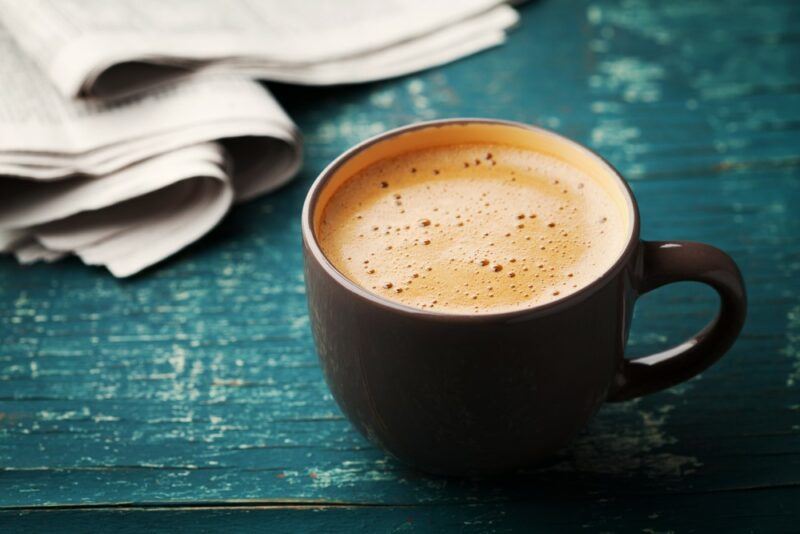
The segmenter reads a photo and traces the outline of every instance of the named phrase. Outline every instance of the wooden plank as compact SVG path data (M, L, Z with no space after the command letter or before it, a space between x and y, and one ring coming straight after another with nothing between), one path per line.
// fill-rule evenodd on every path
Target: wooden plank
M800 517L800 155L800 49L797 45L800 10L797 2L658 2L654 0L565 1L523 5L523 22L503 47L420 75L363 86L326 89L274 88L307 136L306 167L295 182L274 195L237 208L212 234L165 264L131 280L119 281L74 260L22 269L6 257L0 263L0 506L28 508L4 511L0 520L21 527L41 528L51 520L83 531L99 518L120 531L128 525L263 525L286 531L299 525L337 530L405 528L410 507L417 528L463 527L466 520L486 529L538 525L544 530L601 529L698 530L711 527L789 532ZM597 148L629 178L639 200L645 239L701 239L729 251L743 269L750 295L750 315L741 339L721 363L688 384L638 401L605 407L582 436L546 468L503 481L462 481L428 477L405 469L363 440L342 417L323 382L308 329L299 241L299 212L307 187L322 167L345 148L370 135L414 120L477 115L514 119L548 126ZM712 292L687 284L662 289L639 303L631 343L631 354L642 355L683 339L710 318L716 305ZM216 510L52 510L36 513L30 507L58 504L228 502L243 499L310 502L300 509Z
M254 532L286 533L307 532L327 532L348 534L354 532L437 532L448 531L471 532L574 532L578 530L601 531L674 532L726 529L730 531L761 531L768 521L770 532L796 532L797 520L792 508L796 505L796 492L785 488L773 488L766 491L740 492L650 497L632 496L624 499L594 500L576 496L544 498L533 502L522 500L507 502L447 504L443 503L421 504L410 506L341 504L248 502L165 506L157 505L56 509L13 510L0 512L0 526L7 532L47 531L53 529L63 532L91 532L101 523L104 530L119 532Z

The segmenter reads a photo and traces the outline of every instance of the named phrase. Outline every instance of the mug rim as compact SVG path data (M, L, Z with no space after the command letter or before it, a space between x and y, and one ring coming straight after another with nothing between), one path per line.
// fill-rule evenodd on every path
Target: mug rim
M309 188L304 203L301 218L301 232L305 249L329 277L351 294L388 311L411 317L460 322L479 323L503 320L511 321L531 319L572 306L595 293L624 268L637 248L639 241L640 222L638 204L630 186L618 170L600 154L578 142L546 128L511 120L480 118L448 118L414 123L389 130L365 139L346 150L324 168ZM314 231L313 216L322 188L336 171L351 158L378 143L405 133L428 128L471 124L492 124L519 128L549 135L588 153L606 166L621 185L631 211L631 230L625 247L613 264L597 278L575 292L553 301L533 306L506 311L468 314L417 308L387 299L362 287L351 280L336 268L322 251Z

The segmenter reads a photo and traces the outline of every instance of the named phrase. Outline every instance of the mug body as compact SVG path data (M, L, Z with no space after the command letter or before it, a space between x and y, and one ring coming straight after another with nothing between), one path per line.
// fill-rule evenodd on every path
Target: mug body
M467 119L420 124L383 134L348 151L324 171L312 187L302 214L306 284L312 330L324 375L340 408L362 434L401 460L429 472L445 474L495 474L537 464L565 444L584 426L606 398L623 357L634 295L632 288L638 258L638 213L629 189L613 168L588 149L548 131L516 123ZM315 238L320 210L338 185L371 162L417 148L461 142L484 142L512 144L552 154L594 176L602 172L628 216L630 234L625 249L612 267L595 281L572 294L545 305L508 312L467 315L416 309L383 299L348 280L325 258Z

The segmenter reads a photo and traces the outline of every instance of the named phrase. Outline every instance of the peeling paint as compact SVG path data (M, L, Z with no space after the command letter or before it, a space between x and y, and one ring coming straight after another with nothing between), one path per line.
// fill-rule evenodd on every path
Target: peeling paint
M341 143L348 146L355 144L368 138L383 132L387 129L386 125L382 122L369 120L364 117L355 117L335 122L326 122L321 124L313 134L309 137L315 141L322 144L327 143Z
M397 98L394 89L385 89L374 92L370 95L370 103L379 108L384 109L390 109L395 103Z
M783 354L790 359L791 369L786 379L786 387L793 387L800 383L800 306L796 306L791 309L787 315L787 324L786 328L787 344L782 350Z
M360 461L347 461L342 463L340 467L336 467L323 469L315 468L311 470L313 487L320 489L331 487L351 487L360 484L396 480L396 473L385 470L386 464L385 459L372 462Z
M594 88L616 92L625 101L631 103L639 102L650 103L658 101L662 97L660 84L665 76L664 68L656 63L642 60L634 57L625 57L601 62L598 69L600 73L590 78L590 86Z
M604 406L598 416L568 450L568 458L550 469L554 470L627 476L642 475L648 477L685 476L696 472L702 465L698 458L669 452L669 448L677 443L677 439L667 434L666 425L672 406L664 405L656 409L640 409L640 402L634 401L628 403Z

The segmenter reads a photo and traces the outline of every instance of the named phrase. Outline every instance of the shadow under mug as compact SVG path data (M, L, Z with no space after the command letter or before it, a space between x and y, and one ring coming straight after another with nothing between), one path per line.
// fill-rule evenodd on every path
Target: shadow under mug
M343 412L363 435L402 461L429 472L458 475L497 474L537 464L573 438L604 402L624 401L678 384L705 370L729 349L744 324L747 297L739 269L727 254L709 245L682 241L654 242L640 241L638 209L630 188L613 167L587 148L547 130L513 122L479 119L455 119L416 124L378 135L348 150L323 171L308 192L302 216L306 287L313 335L327 383ZM418 309L384 299L349 280L330 263L321 250L316 236L322 210L335 189L350 176L376 161L413 150L461 143L490 143L517 146L556 157L598 180L627 215L629 234L625 248L613 266L587 286L559 300L539 306L506 312L468 315ZM650 290L677 281L698 281L713 287L720 296L720 311L714 320L691 339L672 349L636 360L625 360L624 352L636 298Z

